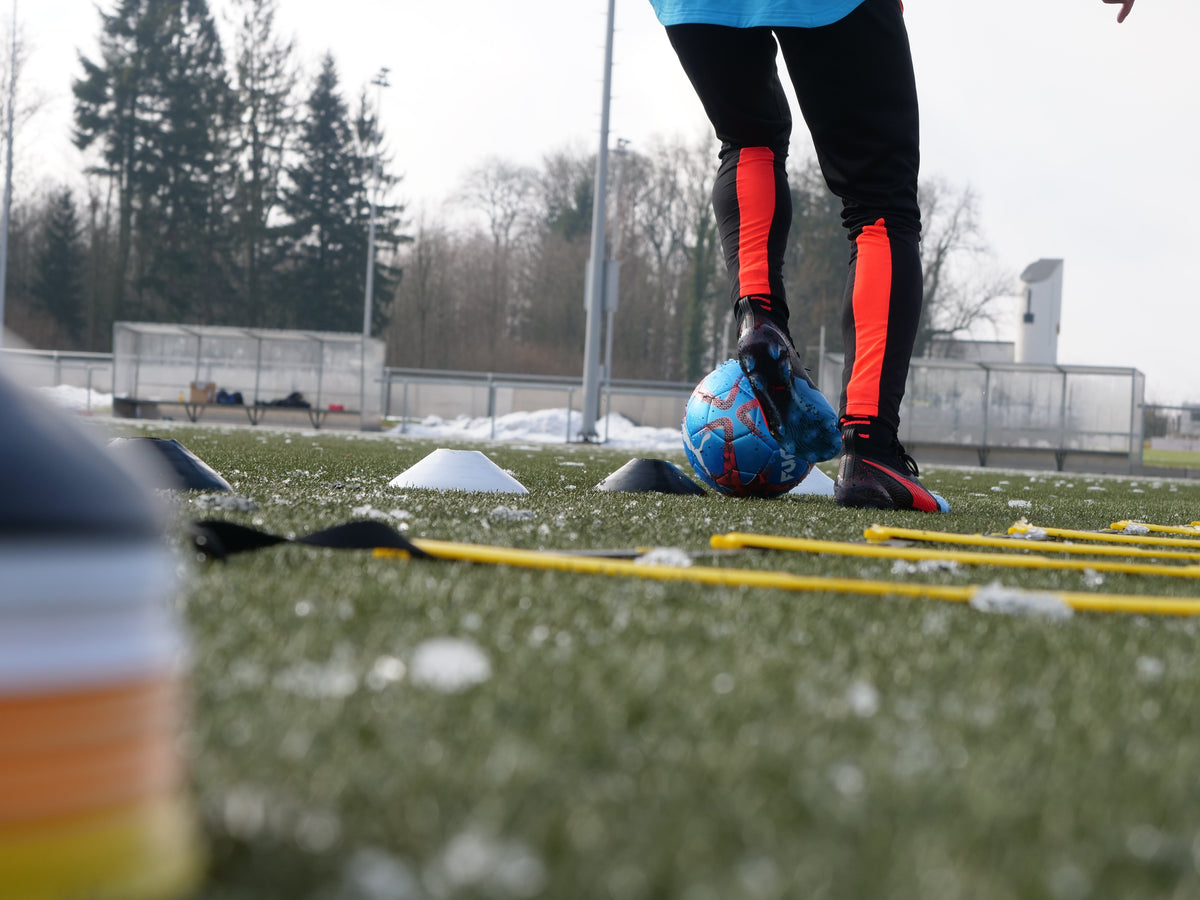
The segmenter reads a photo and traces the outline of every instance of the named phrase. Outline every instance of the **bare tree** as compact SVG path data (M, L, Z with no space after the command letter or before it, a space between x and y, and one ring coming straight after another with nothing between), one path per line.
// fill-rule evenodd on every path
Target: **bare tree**
M454 312L453 299L453 274L457 269L454 237L442 226L420 220L413 242L408 246L404 261L405 276L397 289L395 302L397 314L389 324L385 332L389 358L403 365L419 367L459 366L457 361L448 360L444 354L456 352L459 341L445 341ZM431 347L439 348L436 353L429 352Z
M630 294L617 316L617 359L632 377L682 378L685 368L698 366L706 342L703 336L727 309L720 288L720 253L715 237L710 199L711 181L715 171L715 148L708 137L690 144L679 141L652 145L645 154L630 154L623 183L629 189L622 205L626 237L622 241L622 270L640 273L636 283L623 278L622 295Z
M509 333L510 317L516 316L515 300L511 292L515 267L513 252L517 238L532 220L537 174L532 168L511 164L494 156L470 172L458 197L458 202L483 216L491 242L489 285L480 297L480 324L485 330L486 358L482 361L490 368L496 366L499 341Z
M586 320L583 300L586 265L589 255L594 183L594 155L565 149L546 156L536 186L535 222L522 249L518 292L522 298L513 341L514 365L524 366L525 370L561 374L580 373Z
M921 183L919 194L923 224L921 255L924 278L924 304L913 356L927 355L935 339L963 337L982 324L996 325L1000 305L996 301L1012 293L1013 276L999 264L985 238L979 221L977 196L969 186L960 190L939 179Z
M787 291L791 333L801 352L819 346L821 329L826 329L826 349L836 352L841 346L841 321L850 247L841 219L841 201L829 191L815 158L809 157L791 166L789 173L793 215L784 265L784 279Z

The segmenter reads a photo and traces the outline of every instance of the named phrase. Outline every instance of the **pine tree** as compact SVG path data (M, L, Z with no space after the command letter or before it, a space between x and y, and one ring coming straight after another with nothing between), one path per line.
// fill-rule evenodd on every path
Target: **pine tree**
M403 273L396 261L399 245L413 241L411 236L401 233L404 206L386 201L387 196L401 179L389 173L382 131L377 114L372 114L365 91L361 94L355 128L358 149L357 160L362 172L364 191L359 204L360 225L369 234L372 213L375 221L374 237L375 247L371 329L373 334L381 334L389 323L391 306ZM366 261L364 256L362 269L365 277Z
M283 227L280 290L287 321L294 327L356 332L361 330L365 284L372 172L381 137L364 101L353 122L339 90L339 79L333 57L327 54L305 106L306 112L295 149L296 163L288 168L282 208L289 223ZM374 282L373 325L382 327L399 272L387 264L388 252L399 241L394 224L399 208L382 206L376 209L377 261ZM392 179L380 169L381 184L388 184Z
M296 80L292 59L294 43L277 38L274 28L278 0L234 0L241 13L234 70L237 108L232 147L239 164L233 207L237 243L235 254L239 295L243 298L247 324L274 325L269 304L270 217L280 207L283 160L296 122L292 97Z
M101 56L99 63L81 57L85 77L75 82L75 142L81 149L98 148L106 172L117 184L119 199L114 295L117 316L135 315L174 319L186 317L206 321L218 320L232 308L228 274L227 200L232 173L226 139L232 104L219 38L206 0L120 0L114 12L102 15Z
M83 274L86 256L82 238L82 227L79 221L73 195L69 189L64 189L51 197L48 213L42 231L40 248L37 252L34 263L32 294L58 326L61 336L69 346L78 346L82 340L85 321Z

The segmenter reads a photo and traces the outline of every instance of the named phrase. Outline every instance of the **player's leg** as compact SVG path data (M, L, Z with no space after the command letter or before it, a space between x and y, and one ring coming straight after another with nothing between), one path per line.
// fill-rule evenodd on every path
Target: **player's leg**
M785 167L792 119L775 64L776 42L768 29L739 29L708 25L683 25L667 28L668 35L722 143L719 167L713 190L713 205L730 278L730 293L739 327L738 355L759 400L771 431L784 449L812 463L833 457L841 446L835 412L808 378L788 331L788 307L781 273L792 211Z
M843 332L846 357L840 411L844 449L834 496L844 505L935 510L946 508L945 501L928 492L917 479L917 468L898 441L899 412L921 311L922 273L919 252L920 214L917 198L919 159L919 123L914 74L899 0L866 0L840 22L818 29L777 29L780 45L827 183L843 203L843 222L851 241L850 268L844 301Z

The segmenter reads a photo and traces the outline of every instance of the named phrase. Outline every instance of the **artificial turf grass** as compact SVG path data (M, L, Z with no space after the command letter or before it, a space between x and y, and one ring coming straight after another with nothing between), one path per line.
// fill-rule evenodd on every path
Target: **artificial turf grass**
M1186 895L1197 890L1192 844L1197 835L1195 626L1191 621L1084 615L1060 624L990 616L926 601L715 589L434 562L379 560L364 554L282 547L198 569L185 595L196 648L193 770L215 855L206 897L372 896L356 874L371 847L429 896L516 896L532 884L546 897L761 896L1024 897ZM357 508L407 510L408 535L568 549L659 544L702 550L710 533L735 529L854 539L874 520L925 525L926 517L841 510L822 500L743 501L600 494L588 490L630 454L594 448L481 448L530 487L527 498L394 492L378 487L433 448L299 435L176 435L260 506L256 511L210 513L280 532L303 533L343 521ZM1120 518L1192 521L1198 492L1190 485L1131 488L1128 480L935 470L926 479L956 506L936 527L961 531L1000 530L1021 512L1043 525L1098 527ZM471 637L487 651L496 674L462 696L440 694L399 681L371 691L365 680L380 655L407 659L420 639L447 634ZM714 560L718 564L963 583L989 579L982 569L891 577L891 565L755 552ZM540 863L540 880L487 885L473 882L451 851L465 833ZM306 697L287 676L302 664L354 677L357 689L344 696ZM1079 573L1014 577L1004 582L1080 589ZM1102 590L1166 592L1159 580L1109 578ZM498 504L535 512L532 523L488 515ZM1007 499L1032 497L1030 509L1008 507Z

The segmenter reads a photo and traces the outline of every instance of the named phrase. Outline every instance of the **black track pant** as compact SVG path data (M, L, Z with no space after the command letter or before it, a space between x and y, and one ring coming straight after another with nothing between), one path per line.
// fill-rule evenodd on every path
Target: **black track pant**
M923 300L919 253L920 214L917 201L919 154L918 110L911 55L899 0L867 0L838 23L818 28L735 28L700 24L671 26L666 31L721 141L720 163L712 200L731 280L731 300L750 295L767 297L778 318L786 321L788 307L781 273L792 212L785 168L793 123L775 63L777 43L814 142L817 157L828 186L843 202L843 222L852 243L843 317L846 356L840 412L844 420L877 419L895 430Z

